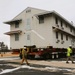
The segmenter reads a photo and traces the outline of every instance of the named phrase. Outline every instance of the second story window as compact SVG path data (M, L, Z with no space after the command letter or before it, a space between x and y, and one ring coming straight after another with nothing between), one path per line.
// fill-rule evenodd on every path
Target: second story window
M19 41L19 34L15 34L15 41Z
M55 24L58 24L58 19L59 18L55 17Z
M72 32L72 27L70 27L70 32Z
M58 39L58 32L56 32L56 39Z
M26 29L29 30L31 29L31 20L28 18L26 21Z
M67 23L66 26L67 28Z
M15 28L19 28L19 22L15 22Z
M66 35L66 39L68 42L68 35Z
M27 19L27 25L30 25L30 19Z
M44 23L44 16L40 16L39 19L39 24Z
M61 20L61 27L63 27L63 22Z

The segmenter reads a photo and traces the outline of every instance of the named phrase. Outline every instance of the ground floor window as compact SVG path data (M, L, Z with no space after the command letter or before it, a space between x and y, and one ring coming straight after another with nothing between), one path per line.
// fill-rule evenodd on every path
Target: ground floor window
M63 40L63 34L61 32L61 40Z
M28 33L27 38L27 40L30 40L30 35Z
M19 41L19 34L15 34L15 41Z

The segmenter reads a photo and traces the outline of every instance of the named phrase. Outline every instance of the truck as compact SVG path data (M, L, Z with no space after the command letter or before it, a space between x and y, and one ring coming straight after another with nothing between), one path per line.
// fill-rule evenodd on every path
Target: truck
M30 59L53 59L66 58L67 49L65 48L53 48L52 46L42 47L38 48L34 45L32 46L23 46L27 48L25 49L29 51L28 52L27 58ZM20 52L22 51L18 50L14 50L11 52L15 53L19 53L20 55ZM75 49L73 47L73 56L75 53ZM19 57L22 58L21 54L20 56L19 54Z
M52 46L48 46L45 48L38 48L34 47L36 48L31 47L27 47L28 50L29 48L28 58L32 59L35 58L48 59L55 59L62 58L66 57L67 49L65 48L53 48Z
M32 59L38 58L41 59L52 59L65 58L66 57L67 49L65 48L53 48L52 46L48 46L44 48L45 47L41 48L37 48L37 47L33 45L34 46L23 46L27 48L25 49L29 51L28 52L27 58ZM21 58L21 57L20 56L20 58Z

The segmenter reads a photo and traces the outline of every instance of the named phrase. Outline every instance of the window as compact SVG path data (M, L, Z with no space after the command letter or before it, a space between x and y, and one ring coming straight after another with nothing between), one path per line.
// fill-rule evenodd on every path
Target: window
M15 22L15 28L19 28L19 22Z
M72 27L70 27L70 31L72 32Z
M30 40L30 35L27 35L27 40Z
M56 16L55 21L55 23L58 24L58 18Z
M68 35L66 35L66 39L68 42Z
M26 13L32 12L31 11L31 10L27 10Z
M66 26L67 28L67 23Z
M27 19L27 25L30 25L30 19Z
M28 33L26 35L26 45L29 45L27 46L31 45L31 35L32 34Z
M56 39L58 39L58 32L56 32Z
M29 30L31 29L31 22L29 18L26 20L26 29Z
M61 20L61 27L63 27L63 24Z
M19 34L15 34L15 41L19 41Z
M44 16L40 16L39 19L39 24L44 23Z
M63 40L63 34L61 32L61 40Z

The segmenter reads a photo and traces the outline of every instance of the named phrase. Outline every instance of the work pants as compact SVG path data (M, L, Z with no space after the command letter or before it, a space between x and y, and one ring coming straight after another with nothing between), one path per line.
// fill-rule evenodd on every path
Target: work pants
M67 56L67 58L66 62L68 62L70 59L73 63L73 57L71 56Z

